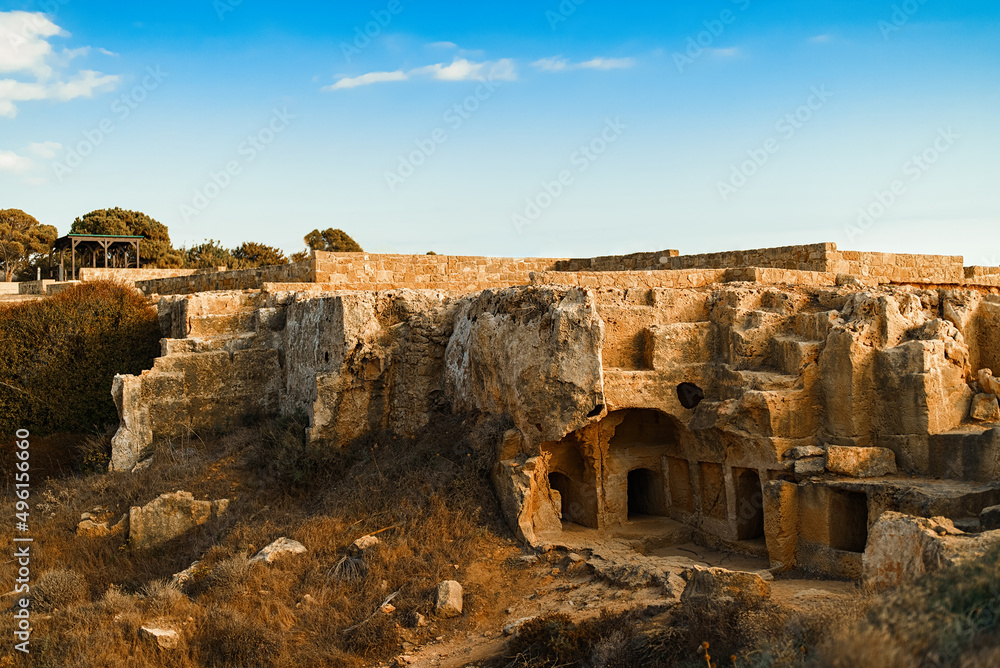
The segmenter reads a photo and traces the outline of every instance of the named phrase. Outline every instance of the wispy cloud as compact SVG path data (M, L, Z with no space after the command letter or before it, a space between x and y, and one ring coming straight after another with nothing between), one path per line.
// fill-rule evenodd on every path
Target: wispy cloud
M348 89L379 83L405 81L415 78L426 77L432 80L452 82L480 80L484 78L492 80L512 81L517 79L517 70L513 59L503 59L496 61L475 62L462 58L457 58L449 64L439 63L412 69L408 71L400 70L389 72L372 72L353 77L343 76L334 84L324 87L325 92Z
M410 77L402 70L392 72L373 72L354 77L343 77L332 85L323 88L323 90L331 91L354 88L379 83L397 81L405 81Z
M809 40L810 42L819 44L828 43L832 40L832 36L829 34L821 34L813 36Z
M584 69L607 70L632 68L636 63L634 58L594 58L590 60L578 63L572 63L567 59L560 56L540 59L532 63L532 66L543 71L556 72Z
M440 41L438 42L434 42L427 45L429 48L452 49L456 49L459 47L456 43L448 41Z
M73 59L88 56L91 47L55 50L49 40L55 37L68 37L67 33L41 13L13 11L0 13L0 72L12 75L0 80L0 116L12 118L17 115L18 103L29 101L48 100L66 101L81 97L91 97L96 93L112 88L120 82L120 77L91 70L82 70L64 80L61 71L68 67ZM8 155L7 164L13 164Z

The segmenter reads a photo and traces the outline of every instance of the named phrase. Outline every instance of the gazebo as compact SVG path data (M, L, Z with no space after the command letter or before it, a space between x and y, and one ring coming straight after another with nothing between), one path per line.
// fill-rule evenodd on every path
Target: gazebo
M122 251L126 258L129 250L134 250L136 263L135 267L140 268L139 243L146 236L125 236L105 235L69 234L56 240L53 247L55 251L59 251L60 281L64 278L64 253L69 249L71 256L71 280L76 280L76 257L77 251L90 251L93 268L97 266L97 254L103 250L105 268L109 267L109 257L116 251Z

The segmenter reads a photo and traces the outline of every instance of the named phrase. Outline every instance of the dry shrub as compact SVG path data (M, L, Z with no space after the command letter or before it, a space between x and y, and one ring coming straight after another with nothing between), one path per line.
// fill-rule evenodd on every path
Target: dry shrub
M819 655L822 662L840 666L895 666L952 665L995 644L1000 628L1000 545L996 545L980 558L935 572L885 595L860 622L832 634L821 646Z
M268 668L277 664L284 645L283 637L272 628L258 620L228 609L214 608L207 612L203 620L196 639L201 663L211 668Z
M31 603L34 610L40 612L45 612L65 608L82 603L88 599L89 590L86 581L83 576L70 569L56 569L43 574L31 588Z
M0 431L9 434L23 427L40 434L66 431L78 433L100 431L106 425L117 422L117 413L110 395L114 374L136 374L151 367L159 352L160 333L157 313L137 291L114 282L100 281L85 283L43 300L0 306Z

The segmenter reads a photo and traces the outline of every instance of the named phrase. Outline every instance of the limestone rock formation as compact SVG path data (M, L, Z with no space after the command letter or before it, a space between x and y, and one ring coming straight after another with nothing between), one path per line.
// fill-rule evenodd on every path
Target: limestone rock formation
M645 526L665 537L677 534L676 523L702 542L757 553L766 547L771 563L858 578L871 526L886 510L967 521L1000 501L1000 429L994 419L1000 351L994 344L1000 327L1000 279L995 271L962 267L962 258L839 251L833 243L692 256L661 252L581 260L494 260L486 258L322 257L313 260L311 283L266 283L259 273L149 281L159 290L163 355L147 373L115 379L114 396L121 417L110 468L130 471L157 438L179 440L265 415L303 416L305 435L318 447L344 447L371 429L412 435L443 413L468 412L507 421L515 427L496 439L493 481L505 517L518 536L534 546L582 530L601 536ZM177 295L208 284L221 291Z
M605 409L601 356L604 339L604 324L598 314L593 296L585 290L545 286L485 292L463 303L455 319L454 333L447 347L445 372L447 393L455 410L478 410L494 414L510 414L529 447L544 441L557 440L602 415Z
M179 491L164 494L142 507L132 507L129 514L129 539L132 546L138 549L151 548L171 540L221 515L227 510L229 501L225 499L215 501L195 500L190 492Z

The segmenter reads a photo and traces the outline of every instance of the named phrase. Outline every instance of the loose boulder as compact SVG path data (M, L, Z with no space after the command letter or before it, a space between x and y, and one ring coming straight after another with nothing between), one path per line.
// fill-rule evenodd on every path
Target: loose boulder
M227 511L229 501L225 499L213 501L203 500L195 500L190 492L179 491L164 494L143 507L132 507L129 514L129 537L133 547L141 549L154 547L178 537L199 526L203 525Z
M995 422L1000 421L1000 403L997 396L993 394L980 393L974 396L971 404L970 413L971 419L983 422Z
M457 617L462 614L463 606L463 589L460 583L453 581L444 581L438 584L435 611L435 615L440 618L445 619Z
M251 563L256 562L272 563L276 560L284 557L304 553L308 551L307 547L296 541L283 537L276 540L256 554L250 561Z
M830 445L827 451L826 469L831 472L840 475L858 478L868 478L884 476L897 473L894 451L885 448L871 447L846 447Z
M882 514L870 529L866 549L863 556L863 581L877 590L883 590L912 581L925 574L981 556L994 544L1000 541L1000 530L976 535L967 534L957 529L951 521L943 517L923 518L890 511Z
M979 517L980 523L980 528L985 531L997 530L1000 529L1000 505L986 508L982 510Z
M178 632L172 629L159 627L154 625L145 625L140 627L139 635L144 638L154 643L162 649L171 650L175 649L179 646L180 640L180 636Z
M769 598L771 591L769 582L760 574L755 572L733 571L722 568L708 568L697 566L684 572L687 583L681 595L681 601L694 603L709 600L730 600L751 601Z

